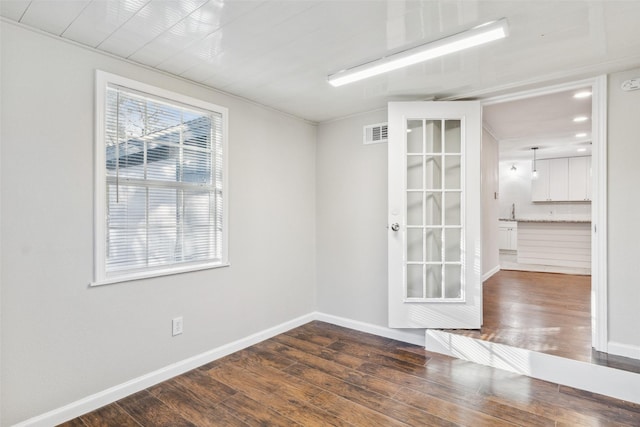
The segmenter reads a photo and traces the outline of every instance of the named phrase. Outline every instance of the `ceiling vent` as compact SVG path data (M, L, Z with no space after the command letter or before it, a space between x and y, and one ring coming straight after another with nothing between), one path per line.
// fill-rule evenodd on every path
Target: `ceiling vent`
M388 139L388 123L381 123L377 124L364 126L363 130L364 135L364 139L363 143L366 144L387 143Z

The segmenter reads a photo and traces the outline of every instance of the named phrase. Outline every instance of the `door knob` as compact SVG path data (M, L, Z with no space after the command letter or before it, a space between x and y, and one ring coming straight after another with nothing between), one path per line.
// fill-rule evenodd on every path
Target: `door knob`
M400 227L398 223L395 223L391 225L391 230L396 231L397 231L401 228Z

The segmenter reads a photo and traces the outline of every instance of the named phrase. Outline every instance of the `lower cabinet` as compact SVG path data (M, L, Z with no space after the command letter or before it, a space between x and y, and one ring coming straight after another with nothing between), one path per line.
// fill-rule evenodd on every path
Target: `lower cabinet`
M517 221L499 221L499 249L504 250L517 250Z

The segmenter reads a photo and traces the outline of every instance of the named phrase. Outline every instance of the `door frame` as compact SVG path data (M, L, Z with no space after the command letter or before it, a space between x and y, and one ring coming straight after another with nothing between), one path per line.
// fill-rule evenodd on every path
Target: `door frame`
M529 90L514 92L504 95L486 97L480 99L482 107L499 103L518 100L591 86L592 94L592 193L591 216L592 227L591 250L591 317L592 347L598 351L608 353L608 303L607 294L608 286L607 233L607 95L607 76L603 75L592 78L560 84Z

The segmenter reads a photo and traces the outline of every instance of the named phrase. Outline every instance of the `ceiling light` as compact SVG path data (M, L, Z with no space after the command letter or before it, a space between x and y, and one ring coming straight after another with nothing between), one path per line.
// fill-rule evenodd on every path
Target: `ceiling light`
M584 148L579 148L578 147L577 152L584 152L588 149Z
M580 122L584 122L588 120L588 117L584 116L577 116L575 117L574 117L573 121L577 123Z
M538 176L536 161L536 153L539 148L540 147L532 147L533 153L532 178L537 180Z
M507 22L505 18L487 23L457 34L395 53L336 73L328 76L329 83L336 87L394 70L429 60L506 37L508 33Z
M587 133L583 132L579 133L576 133L575 136L577 138L582 138L587 136Z
M515 164L512 164L512 165L510 169L511 173L515 174L517 171L517 166L516 168Z
M587 90L583 91L582 91L575 93L573 97L577 99L580 99L590 97L592 94L592 92Z

